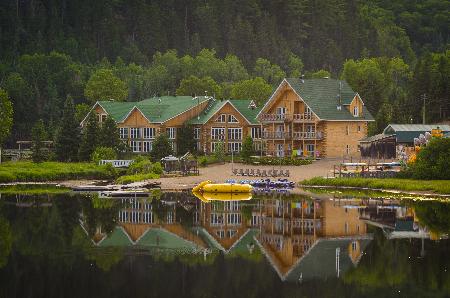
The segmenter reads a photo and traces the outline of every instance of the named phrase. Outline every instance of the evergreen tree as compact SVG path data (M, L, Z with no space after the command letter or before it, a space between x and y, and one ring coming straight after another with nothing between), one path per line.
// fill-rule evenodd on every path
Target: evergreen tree
M195 151L196 144L196 140L194 138L194 130L192 126L188 125L185 125L179 129L176 136L177 138L177 153L178 151L181 156L187 152L191 152Z
M160 161L163 157L173 154L173 152L172 147L168 138L166 134L162 133L155 140L152 145L152 150L150 153L150 155L153 161L156 162Z
M103 122L101 128L100 127L99 140L99 145L103 147L113 148L116 152L124 149L123 143L121 142L118 129L116 123L111 116L108 115L105 122Z
M216 143L214 150L214 156L217 160L218 161L223 162L225 157L225 146L223 141L219 141L221 142Z
M99 132L97 116L96 112L92 112L89 116L85 125L82 135L79 150L79 160L83 161L87 161L91 159L91 155L95 150L98 144L98 138Z
M242 145L242 148L240 154L244 161L248 162L250 159L250 158L254 153L253 143L253 139L249 136L247 136L244 141Z
M55 152L58 160L63 161L76 161L78 158L78 153L80 142L80 125L75 116L75 109L73 101L71 96L69 95L66 100L60 127L56 140L55 148Z
M44 126L42 119L39 119L33 127L32 130L32 139L33 143L32 148L32 158L34 162L40 162L44 161L46 157L44 145L43 141L45 140L46 136L46 134Z
M8 93L4 90L0 88L0 163L1 161L1 151L2 145L6 138L9 136L13 122L13 108L8 96Z

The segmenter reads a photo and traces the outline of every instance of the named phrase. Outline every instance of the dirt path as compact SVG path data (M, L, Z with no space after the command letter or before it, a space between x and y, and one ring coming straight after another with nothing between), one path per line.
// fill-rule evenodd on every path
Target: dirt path
M232 174L232 163L227 163L222 165L212 165L204 168L200 168L200 175L198 176L177 177L171 178L161 178L156 181L161 181L161 188L173 190L176 189L182 189L195 186L200 182L206 180L211 180L217 182L223 182L227 179L245 179L240 176L236 176ZM284 170L289 169L290 173L289 179L295 182L305 179L312 178L318 176L327 176L334 165L339 163L339 159L324 159L316 161L309 165L295 166L279 166L275 167L269 166L259 166L239 164L234 164L234 168L250 168L263 170L276 169L280 169Z

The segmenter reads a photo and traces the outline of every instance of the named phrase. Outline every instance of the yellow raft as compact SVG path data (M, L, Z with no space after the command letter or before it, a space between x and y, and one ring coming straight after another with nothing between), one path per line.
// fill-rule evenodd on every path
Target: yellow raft
M213 182L209 180L201 182L201 183L197 186L193 188L193 192L214 193L250 193L252 190L252 186L249 184L242 184L220 183L211 183Z
M246 193L236 193L238 192L232 193L213 193L193 191L193 194L199 199L203 202L207 203L213 201L238 201L249 200L252 198L252 194L250 192Z

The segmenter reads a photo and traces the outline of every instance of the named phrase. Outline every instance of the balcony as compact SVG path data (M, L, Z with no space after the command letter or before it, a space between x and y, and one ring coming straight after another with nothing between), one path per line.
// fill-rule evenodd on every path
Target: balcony
M319 140L323 139L323 133L319 131L317 132L293 132L293 136L292 136L294 140Z
M309 122L314 121L313 115L309 112L310 113L292 114L261 114L259 118L260 121L264 123L273 123L292 122L290 121L299 122Z
M289 132L279 131L273 132L267 131L263 131L261 137L262 135L262 139L272 139L279 140L290 139L291 137L291 133Z

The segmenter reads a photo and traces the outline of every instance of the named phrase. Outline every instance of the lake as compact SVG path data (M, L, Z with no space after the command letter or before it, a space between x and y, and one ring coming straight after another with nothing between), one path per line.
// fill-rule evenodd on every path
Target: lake
M319 190L315 193L292 195L267 195L254 197L248 201L220 202L203 203L188 192L168 193L155 192L148 197L137 198L131 197L105 199L96 194L76 194L72 193L27 195L23 193L2 194L0 198L0 297L450 297L450 247L448 237L450 226L450 204L445 202L406 198L400 195L387 199L375 193L330 193Z

